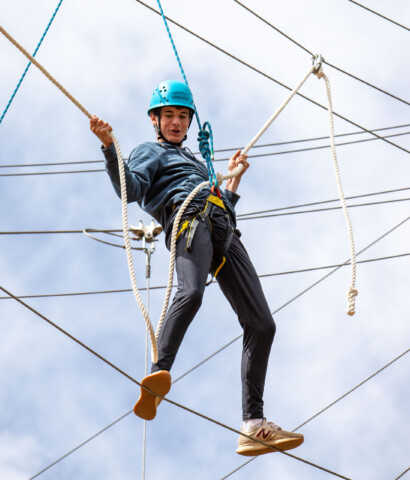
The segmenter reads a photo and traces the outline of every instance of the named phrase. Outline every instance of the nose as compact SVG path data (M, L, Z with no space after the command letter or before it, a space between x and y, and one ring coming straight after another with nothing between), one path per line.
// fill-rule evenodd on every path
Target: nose
M174 116L172 119L172 125L177 126L179 126L181 122L180 121L179 117L178 116Z

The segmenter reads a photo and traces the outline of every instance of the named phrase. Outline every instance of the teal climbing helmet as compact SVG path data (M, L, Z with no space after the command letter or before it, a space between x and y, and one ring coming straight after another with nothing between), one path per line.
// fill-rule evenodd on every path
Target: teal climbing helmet
M192 93L187 85L182 82L174 80L165 80L159 84L152 94L148 111L148 115L154 109L166 106L178 106L188 108L194 113L195 109Z

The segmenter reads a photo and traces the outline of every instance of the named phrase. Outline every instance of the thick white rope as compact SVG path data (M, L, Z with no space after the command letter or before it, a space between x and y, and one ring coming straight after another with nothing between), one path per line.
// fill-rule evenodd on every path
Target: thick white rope
M160 318L155 333L148 314L145 309L137 288L130 244L128 223L126 181L122 156L119 144L115 136L111 134L117 154L119 168L123 217L123 232L132 287L138 305L144 317L151 341L152 349L151 355L153 363L158 362L158 351L157 342L168 308L173 283L176 252L176 242L181 219L189 204L201 189L209 185L209 181L204 181L192 191L182 204L174 221L172 230L168 282ZM330 85L327 77L321 70L317 70L313 65L280 106L262 127L241 153L245 156L288 104L313 72L320 78L324 77L327 89L331 147L339 194L348 228L352 270L352 281L347 293L348 299L348 306L347 313L353 316L355 312L355 297L358 293L355 288L356 270L355 251L351 224L343 192L335 149L333 115L331 99ZM218 186L225 180L232 179L241 173L244 165L240 164L229 174L224 175L218 172L217 176Z
M111 133L111 137L113 141L117 156L118 162L120 182L121 191L122 213L123 233L129 271L133 292L138 305L143 316L150 336L152 348L152 360L155 364L158 360L158 354L157 343L155 337L155 333L147 311L146 310L140 296L136 281L135 272L133 262L131 244L129 234L127 199L127 194L125 172L123 159L119 143L112 131Z
M168 282L162 310L156 331L156 338L157 340L168 308L173 281L176 250L176 243L180 221L187 207L192 200L201 189L209 185L209 181L205 181L197 186L185 200L181 206L174 221L171 240L171 247ZM243 151L242 154L246 155L247 153L264 133L291 100L314 70L313 65L306 74L281 105L256 134ZM224 175L218 172L216 176L217 178L218 185L221 185L224 180L232 179L240 174L243 168L243 164L240 164L229 174Z
M348 233L351 262L351 283L346 293L347 299L347 314L351 316L355 315L355 297L359 294L355 286L356 280L356 258L355 249L352 226L343 191L341 179L336 152L334 133L333 111L332 104L330 83L327 77L321 68L315 73L320 80L320 77L324 79L326 86L328 105L328 112L331 149L333 159L333 163L341 205L343 210Z

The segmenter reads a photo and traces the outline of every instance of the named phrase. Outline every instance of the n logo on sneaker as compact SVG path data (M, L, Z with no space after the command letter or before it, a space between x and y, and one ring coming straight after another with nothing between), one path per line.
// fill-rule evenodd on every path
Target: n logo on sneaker
M256 437L259 437L261 434L264 440L265 439L270 435L271 431L272 430L265 431L264 427L263 429L262 427L257 434Z

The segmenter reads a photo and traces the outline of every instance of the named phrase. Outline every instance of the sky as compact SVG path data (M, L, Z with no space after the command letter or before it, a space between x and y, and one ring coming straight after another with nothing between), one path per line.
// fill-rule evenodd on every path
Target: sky
M350 267L343 267L299 296L328 273L329 269L277 275L272 274L345 263L350 256L346 227L341 209L237 221L244 243L259 274L278 328L270 359L264 397L266 418L292 431L410 348L408 282L409 254L409 181L408 134L389 138L403 150L380 139L336 147L345 197L378 194L351 200L347 204L380 203L349 209L357 252L359 261L390 257L394 258L357 264L356 315L346 316L345 292L350 283ZM132 294L124 249L97 242L80 233L15 234L21 232L121 229L121 203L103 169L99 140L90 132L88 119L32 65L1 125L0 193L1 197L0 250L1 286L33 308L139 382L145 375L146 327ZM409 357L405 355L298 430L306 436L304 444L291 452L297 459L273 452L244 465L247 459L236 454L237 434L167 402L162 402L156 419L146 424L146 480L241 479L319 480L337 477L299 460L305 460L353 480L395 480L409 468ZM0 479L28 480L131 410L139 394L138 386L22 305L0 291ZM64 0L35 58L88 110L111 123L125 157L137 144L155 138L146 113L152 91L162 79L182 77L161 17L134 0ZM262 75L170 23L170 27L202 121L211 122L216 149L244 148L289 93L269 76L293 89L311 66L310 55L232 0L211 0L207 2L163 0L164 12L172 19L267 75ZM303 2L255 0L245 5L310 51L321 53L327 62L407 101L409 78L405 52L409 49L408 31L369 12L347 0ZM330 144L328 140L255 148L250 151L250 167L240 185L237 215L338 199L330 148L288 153L281 152ZM130 414L37 477L46 480L143 479L143 421ZM173 384L168 398L234 429L241 427L240 339ZM187 333L171 373L174 381L242 334L240 326L216 284L208 286L201 309ZM409 125L408 106L325 64L324 71L330 79L334 112L368 130ZM328 136L327 111L302 98L296 96L257 143L269 144ZM1 26L32 53L57 5L57 0L0 2ZM28 60L1 35L0 112L5 108ZM401 1L363 0L363 4L406 26L410 25L410 7ZM167 282L169 255L161 235L152 258L150 287L164 286ZM164 297L164 289L141 290L155 328ZM325 106L325 82L311 75L300 92ZM138 287L146 288L144 253L133 253ZM152 220L134 204L129 204L129 224ZM336 135L362 131L358 127L336 116ZM186 146L197 152L197 125L192 125ZM29 167L24 165L87 161L98 163ZM340 142L372 138L368 133L336 139ZM93 172L26 175L22 173L68 172L97 169ZM384 134L407 133L408 126L380 132ZM215 162L216 170L226 172L227 161ZM118 293L88 294L108 290L126 290ZM215 159L227 158L230 152L220 152ZM321 209L330 205L322 204L308 209ZM155 10L156 1L146 1Z

